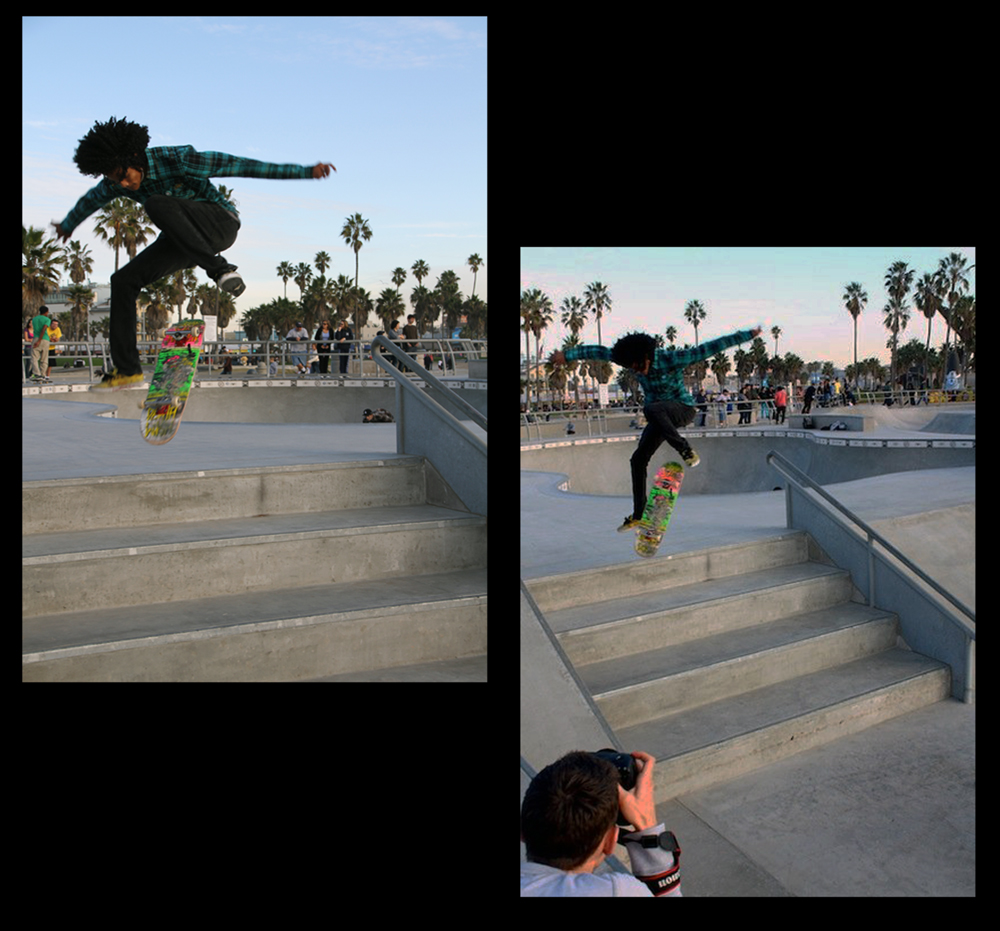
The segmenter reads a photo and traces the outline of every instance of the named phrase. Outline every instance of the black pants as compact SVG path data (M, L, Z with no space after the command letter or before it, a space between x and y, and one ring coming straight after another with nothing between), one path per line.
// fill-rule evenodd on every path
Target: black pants
M195 265L200 266L213 280L236 267L217 254L233 246L241 223L235 214L216 204L158 195L148 198L144 206L148 215L162 232L152 244L111 276L110 350L114 364L122 374L140 374L141 366L136 341L136 300L140 291L155 280Z
M690 449L690 445L677 429L693 422L696 413L695 408L676 401L661 401L648 405L643 409L647 423L635 452L631 458L631 466L634 502L633 518L640 518L645 507L647 469L650 459L665 440L683 457Z

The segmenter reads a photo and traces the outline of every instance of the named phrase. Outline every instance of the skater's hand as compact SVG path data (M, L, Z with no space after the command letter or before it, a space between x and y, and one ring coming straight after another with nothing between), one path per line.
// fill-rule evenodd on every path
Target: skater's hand
M653 775L655 760L653 756L643 751L635 751L630 755L638 761L639 770L634 789L628 792L619 784L618 788L619 806L624 817L638 830L655 826L659 823L655 810Z
M758 326L750 330L751 338L757 337L762 331L762 327Z
M563 365L567 362L564 354L561 350L556 350L551 355L549 359L550 363L557 366Z
M63 230L59 224L60 223L53 222L53 226L55 230L57 237L63 241L68 240L71 234Z
M330 169L336 170L335 166L331 164L320 163L312 168L312 178L317 179L326 177L330 174Z

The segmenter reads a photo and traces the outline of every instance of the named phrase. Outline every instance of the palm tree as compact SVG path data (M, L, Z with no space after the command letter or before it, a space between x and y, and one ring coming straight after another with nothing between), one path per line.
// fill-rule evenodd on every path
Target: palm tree
M937 274L947 290L949 306L946 318L947 323L945 344L943 353L944 373L948 372L948 346L952 324L951 320L952 314L956 307L960 294L968 289L969 281L965 276L967 271L976 265L966 267L967 259L957 253L951 253L948 258L940 260Z
M472 269L474 273L474 284L472 294L473 298L475 295L475 289L477 272L480 267L485 264L482 259L478 254L473 254L467 258L466 262Z
M904 261L896 261L889 267L884 279L885 286L890 298L883 310L885 327L891 331L891 367L890 384L895 391L895 374L899 332L906 329L910 316L909 308L905 300L915 273Z
M707 313L699 300L690 300L685 308L683 315L694 328L695 332L696 341L695 345L698 346L698 329L700 322L707 317Z
M853 282L848 285L842 298L845 302L845 307L852 317L854 324L854 366L857 367L857 328L858 318L868 300L868 295L863 289L861 283Z
M373 235L367 220L363 219L359 212L351 217L347 217L340 235L356 254L356 267L355 288L358 284L358 254L362 245L362 240L369 241Z
M608 293L608 287L598 280L586 286L585 293L584 308L595 313L598 326L598 344L603 345L601 337L601 320L604 313L612 307L612 301Z

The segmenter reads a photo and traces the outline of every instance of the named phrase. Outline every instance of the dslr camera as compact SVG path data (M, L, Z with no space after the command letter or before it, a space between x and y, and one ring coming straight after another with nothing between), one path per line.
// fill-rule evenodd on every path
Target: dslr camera
M620 783L626 791L633 789L636 783L636 766L635 759L629 754L620 752L610 748L606 748L593 753L593 755L611 762L617 770ZM625 826L631 824L619 810L617 821L618 826Z

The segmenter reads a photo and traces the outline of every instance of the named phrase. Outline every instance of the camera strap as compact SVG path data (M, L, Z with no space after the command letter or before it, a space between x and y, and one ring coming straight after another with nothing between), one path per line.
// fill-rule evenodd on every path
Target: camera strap
M650 867L652 857L632 856L634 873L637 879L643 882L654 896L665 896L680 886L679 861L681 850L674 834L669 830L657 835L647 835L637 836L633 835L619 836L620 843L635 844L644 849L657 848L669 851L673 856L673 865L667 870L655 873L646 872ZM641 864L635 863L641 859Z

